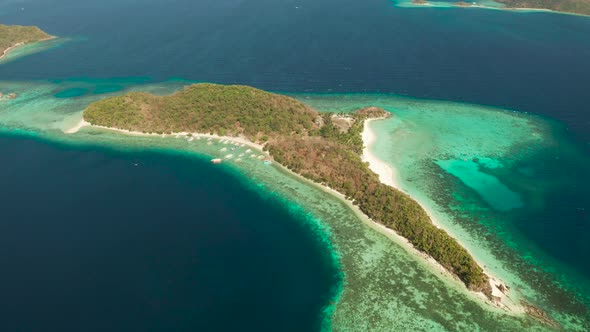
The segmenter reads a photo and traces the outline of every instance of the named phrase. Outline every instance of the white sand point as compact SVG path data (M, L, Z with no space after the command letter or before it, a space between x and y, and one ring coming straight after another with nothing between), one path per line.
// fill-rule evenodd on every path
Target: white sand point
M64 131L64 133L68 134L72 134L77 132L82 128L86 126L88 126L91 124L81 119L76 125Z
M395 188L400 191L404 192L399 183L396 170L373 154L370 149L376 140L376 134L370 129L370 122L376 120L380 120L384 118L379 118L375 119L369 119L365 121L362 134L362 139L364 144L362 156L362 160L368 162L371 170L378 175L381 182ZM506 294L500 290L498 286L505 287L506 283L497 278L484 269L484 272L488 275L491 288L492 288L492 296L497 297L499 301L491 303L499 307L516 314L524 312L524 307L520 304L506 296ZM378 228L384 234L401 238L411 246L405 238L401 237L394 231L382 225L371 220ZM426 212L435 226L444 229L434 216L433 213L420 202L416 200ZM426 255L428 260L435 266L440 269L443 273L450 274L446 269L432 258ZM484 265L476 261L479 266L483 268ZM487 298L482 294L481 295L487 302Z

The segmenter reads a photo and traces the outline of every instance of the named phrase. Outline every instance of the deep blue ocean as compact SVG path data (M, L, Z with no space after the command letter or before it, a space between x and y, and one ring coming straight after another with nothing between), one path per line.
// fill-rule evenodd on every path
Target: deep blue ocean
M208 160L156 151L119 152L94 146L71 147L46 143L35 139L2 135L0 139L0 175L2 216L0 224L0 242L2 246L0 284L1 330L6 331L205 331L303 331L319 329L322 309L331 299L339 275L330 260L330 254L299 219L306 216L289 214L282 201L270 196L264 197L230 171L211 167Z
M337 274L320 242L283 205L278 199L265 197L228 170L212 168L200 159L162 151L118 151L92 146L74 148L19 136L0 136L0 204L1 208L0 245L6 253L0 260L6 271L0 273L0 313L8 318L5 331L204 330L306 331L320 328L320 312L332 298ZM273 91L293 93L392 93L419 98L439 99L497 106L558 119L567 125L558 135L575 139L579 149L587 153L590 148L590 18L567 15L450 8L396 8L390 0L172 0L116 0L94 1L64 0L27 0L0 2L0 23L38 26L49 33L70 39L61 46L0 65L0 81L46 81L131 78L154 83L175 78L206 82L246 84ZM561 208L552 210L555 222L543 228L526 222L536 217L525 212L514 216L514 228L546 251L584 275L590 275L584 236L578 231L588 229L587 190L571 185L565 193L554 192L550 199ZM555 165L553 156L544 155L547 173L560 168L575 170L586 184L590 171L577 165ZM549 235L560 232L557 240Z
M58 49L33 56L0 68L0 80L50 79L78 77L102 78L123 77L146 77L158 81L173 77L210 82L247 84L274 91L357 92L388 92L422 98L462 101L498 106L555 117L565 122L586 141L590 142L590 112L587 105L587 88L590 84L590 21L585 17L544 13L514 13L490 10L445 8L396 8L390 0L353 1L349 0L198 0L157 1L153 0L108 0L97 2L69 0L26 0L0 5L1 19L5 24L35 24L55 35L72 37L73 41Z

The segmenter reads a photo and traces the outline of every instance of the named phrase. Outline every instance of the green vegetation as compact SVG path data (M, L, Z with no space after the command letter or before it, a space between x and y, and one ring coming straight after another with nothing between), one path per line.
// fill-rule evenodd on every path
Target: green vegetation
M132 93L95 102L84 111L84 119L92 124L130 130L157 133L190 131L226 135L243 135L255 142L265 142L265 148L276 161L308 179L327 185L343 194L362 210L367 216L393 230L410 241L415 248L431 256L447 269L456 275L472 290L482 291L491 297L491 290L487 277L466 250L444 231L434 226L425 211L407 195L380 182L378 176L370 170L360 157L363 147L361 135L365 119L389 116L387 112L379 108L371 107L360 110L351 115L320 114L294 99L244 86L225 86L209 84L196 84L170 96L156 96L144 93Z
M311 109L292 98L281 96L245 86L227 86L211 84L198 84L187 87L181 91L169 96L157 96L140 92L136 92L121 96L109 98L93 104L88 107L84 114L86 121L95 124L151 133L190 132L211 133L233 136L242 135L255 142L260 140L265 136L269 139L278 135L287 135L306 132L314 126L313 121L317 114Z
M52 37L37 27L33 26L12 26L4 25L0 24L0 57L5 53L7 49L18 45L30 43L47 39Z
M581 14L590 15L590 0L495 0L496 2L504 4L510 8L528 8L547 9L562 12L574 13Z

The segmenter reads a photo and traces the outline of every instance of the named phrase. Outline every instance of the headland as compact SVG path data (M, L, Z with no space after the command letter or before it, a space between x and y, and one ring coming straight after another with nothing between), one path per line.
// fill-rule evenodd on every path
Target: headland
M525 12L549 12L574 15L586 16L590 15L590 1L588 0L500 0L477 2L465 1L449 2L420 0L412 0L407 2L403 1L398 4L403 7L413 6L422 7L450 7L475 8L501 10L507 10Z
M0 59L4 58L9 53L17 48L31 43L44 41L56 38L48 34L36 26L24 26L14 25L12 26L0 24Z
M472 290L485 294L488 299L497 304L501 301L501 292L508 291L504 285L493 287L498 281L492 282L473 258L458 242L434 224L426 211L412 198L395 188L395 176L384 167L377 174L368 167L378 165L375 159L367 156L365 147L369 133L365 124L367 120L387 117L391 114L377 107L368 107L347 115L325 113L320 114L294 99L244 86L226 86L210 84L196 84L169 96L156 96L139 92L108 98L91 104L84 112L84 123L140 135L189 135L197 137L213 137L243 142L264 149L272 159L293 172L340 194L370 219L381 225L381 231L396 234L406 239L414 249L428 256Z

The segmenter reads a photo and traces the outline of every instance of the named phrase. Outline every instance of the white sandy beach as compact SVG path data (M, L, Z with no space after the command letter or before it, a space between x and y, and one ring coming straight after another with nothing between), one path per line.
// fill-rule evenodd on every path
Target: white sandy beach
M6 56L9 53L16 48L17 48L24 45L24 43L18 43L8 48L3 51L2 55L0 55L0 60Z
M137 136L154 136L165 137L186 136L190 135L195 138L199 137L202 138L209 138L221 140L225 140L236 143L241 144L247 145L256 149L263 152L263 146L252 142L248 139L244 137L225 136L221 136L213 134L197 133L182 132L167 134L153 134L127 130L103 126L94 125L82 119L72 127L65 130L64 129L64 133L69 134L73 134L77 132L84 127L88 127L99 128L107 130L120 132L128 135Z
M515 7L508 7L492 6L483 4L466 2L470 5L462 6L456 5L452 3L446 3L439 1L428 2L420 3L414 3L411 1L402 1L396 4L396 5L400 7L407 7L411 8L414 7L418 8L420 7L443 8L461 8L465 9L472 8L493 10L517 12L522 13L536 13L534 12L579 16L586 17L590 16L590 15L578 13L559 11L546 8Z
M365 224L386 236L412 254L423 259L426 264L434 269L439 273L444 275L456 285L458 289L465 289L464 284L430 256L415 249L408 240L386 227L374 221L367 216L351 201L346 199L343 194L327 186L309 180L278 163L273 163L292 175L343 200L349 207ZM397 178L397 174L394 168L377 158L369 149L376 139L376 135L369 127L370 122L380 119L372 119L365 122L362 137L364 145L362 160L368 162L371 170L377 174L382 182L401 191ZM519 315L524 314L524 307L513 301L498 289L497 285L505 283L485 272L489 276L494 296L502 299L500 303L493 302L481 293L476 293L478 298L485 302L512 314ZM135 136L148 136L171 137L180 136L187 137L189 133L183 132L168 134L151 134L114 128L93 125L81 119L77 124L63 132L67 134L73 134L87 126L109 130ZM252 142L244 137L233 137L199 133L190 133L193 137L210 138L228 141L249 146L263 152L263 146ZM431 214L426 210L430 216L433 223L438 224Z
M362 160L369 163L370 169L378 175L381 182L398 189L400 188L397 178L397 172L387 164L376 157L369 148L373 145L377 138L374 132L369 127L370 122L380 119L369 119L364 122L364 128L362 134L362 138L364 146L362 157Z
M365 121L362 136L364 147L363 149L362 160L369 163L369 168L378 175L381 182L404 192L399 183L397 170L378 158L370 149L377 137L370 127L370 123L379 119L370 119ZM492 295L500 299L499 303L492 303L482 293L481 295L486 301L515 314L525 314L524 307L519 303L512 300L509 296L511 294L504 294L499 288L500 285L506 286L506 284L498 278L492 275L484 268L484 272L488 275L492 289ZM416 252L427 260L432 265L437 267L444 273L454 278L445 268L429 256L414 249L410 243L404 238L400 236L392 230L376 222L371 222L377 226L373 227L383 233L387 236L405 244L405 248L411 247L412 251ZM427 213L434 225L442 229L441 224L436 219L431 211L427 208L421 202L417 201ZM485 266L476 260L479 266L483 267Z
M20 42L4 50L2 54L0 56L0 60L1 60L11 52L18 48L27 44L27 43ZM38 41L35 43L51 40L56 38L55 36L51 36L49 37Z

